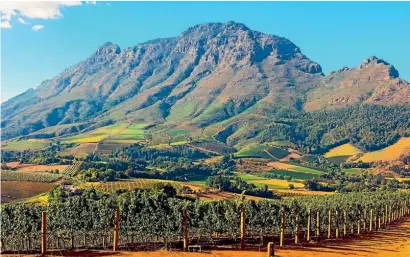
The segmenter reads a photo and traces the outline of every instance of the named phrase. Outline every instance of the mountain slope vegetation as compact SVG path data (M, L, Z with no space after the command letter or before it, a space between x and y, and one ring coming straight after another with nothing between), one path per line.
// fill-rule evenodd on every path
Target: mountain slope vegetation
M170 129L186 131L179 136L199 138L207 137L232 146L269 142L273 140L290 141L308 152L322 152L330 147L349 142L363 150L375 150L385 147L410 134L410 84L399 78L399 72L389 63L376 57L367 58L358 68L345 68L325 76L320 65L306 57L297 46L286 38L265 34L252 30L239 22L201 24L190 28L177 37L153 40L123 49L112 43L106 43L85 60L65 70L55 77L41 83L38 88L29 90L2 104L2 117L1 124L3 140L18 137L59 137L82 133L116 123L153 124L149 131L154 140L167 141Z

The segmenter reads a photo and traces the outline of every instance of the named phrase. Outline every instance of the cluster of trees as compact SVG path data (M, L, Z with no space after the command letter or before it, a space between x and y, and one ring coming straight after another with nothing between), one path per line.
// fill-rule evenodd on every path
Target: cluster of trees
M295 143L303 150L308 153L320 154L339 144L347 142L351 142L359 148L366 151L374 151L385 147L394 143L401 137L410 135L410 106L383 106L375 105L357 104L347 106L341 109L333 110L323 110L311 112L307 112L291 110L281 110L271 114L273 121L266 129L261 132L262 142L268 142L274 140L286 140Z
M2 152L1 162L9 162L18 161L22 163L26 163L43 165L52 164L68 165L72 164L73 156L68 156L63 158L59 157L57 153L63 149L68 147L72 147L72 145L60 145L59 140L54 143L50 143L50 145L44 149L35 151L31 150L17 151L6 151Z
M396 190L402 188L410 188L406 183L401 183L395 179L387 179L381 174L374 175L364 170L360 175L353 174L349 174L342 172L332 172L321 174L320 177L304 181L306 189L313 191L327 191L350 192L368 192L382 190L382 191L391 190Z
M393 211L398 210L406 203L410 208L410 194L403 192L380 192L339 194L328 196L314 196L295 199L254 201L241 199L210 201L187 200L174 197L172 191L163 189L152 192L141 190L137 190L117 195L106 195L93 190L87 190L80 196L74 196L62 199L56 197L47 206L28 204L9 204L1 206L1 241L3 249L17 249L32 236L41 237L41 211L47 211L47 227L49 240L57 239L51 235L58 235L62 238L75 238L74 242L81 242L86 235L88 243L102 241L102 236L112 235L115 209L119 209L120 215L120 229L121 243L133 236L135 240L142 240L146 243L149 238L158 237L166 241L173 237L181 236L183 232L183 212L187 210L189 217L189 231L191 240L195 236L211 237L216 233L236 239L240 236L240 210L244 208L246 215L246 225L247 235L274 235L279 233L281 225L281 209L285 207L286 217L286 233L294 233L296 216L299 218L299 226L306 227L309 207L313 214L320 213L320 223L316 223L316 219L312 219L312 231L318 227L323 231L327 229L328 211L333 211L332 228L338 226L341 231L343 222L343 211L347 212L347 222L349 226L357 226L357 222L369 219L363 214L373 210L374 217L380 217L385 211L387 207ZM49 241L52 246L56 243Z
M172 149L165 149L147 148L140 144L132 144L132 145L115 150L113 152L112 156L121 159L143 159L148 161L153 160L161 156L174 157L184 157L190 159L197 159L209 157L209 155L196 149L194 149L182 145L178 146L173 146Z
M263 197L268 198L281 198L269 190L267 184L262 188L257 187L253 184L248 183L240 178L236 176L231 177L223 175L217 175L208 177L206 181L206 185L212 188L215 188L221 191L225 191L230 192L243 194L247 195Z

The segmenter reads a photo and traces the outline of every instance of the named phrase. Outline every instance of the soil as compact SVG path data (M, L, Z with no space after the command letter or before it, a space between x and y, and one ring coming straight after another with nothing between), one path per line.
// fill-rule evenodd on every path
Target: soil
M303 247L289 246L282 249L275 249L275 256L284 257L338 257L347 256L370 257L410 257L410 217L407 220L400 224L390 226L389 230L385 230L361 236L360 238L355 238L336 240L327 240L322 244L312 243L312 245ZM63 256L107 256L130 257L209 257L265 257L267 254L263 251L252 251L217 250L212 252L202 253L170 252L161 251L153 252L129 252L123 251L118 253L99 251L66 252ZM52 256L61 256L61 253L55 252ZM1 256L19 256L17 255L3 255ZM36 256L34 255L18 255L21 256Z

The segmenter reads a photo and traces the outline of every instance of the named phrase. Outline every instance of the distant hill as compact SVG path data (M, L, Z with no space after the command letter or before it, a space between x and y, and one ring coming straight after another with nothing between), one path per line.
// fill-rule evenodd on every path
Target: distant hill
M306 57L295 44L285 38L261 33L250 29L243 24L230 22L201 24L190 28L177 37L154 40L121 50L117 44L106 43L85 60L65 70L55 77L43 82L35 89L30 89L2 104L2 117L1 124L3 140L33 134L37 137L63 136L119 122L157 124L151 132L168 130L180 126L188 127L192 137L203 137L203 132L214 139L229 145L245 145L247 141L268 142L274 140L286 140L310 151L317 151L322 145L329 146L348 140L362 149L372 150L379 149L396 141L401 137L409 134L409 122L410 84L399 78L399 72L386 61L373 57L368 58L358 68L344 68L325 76L320 65Z

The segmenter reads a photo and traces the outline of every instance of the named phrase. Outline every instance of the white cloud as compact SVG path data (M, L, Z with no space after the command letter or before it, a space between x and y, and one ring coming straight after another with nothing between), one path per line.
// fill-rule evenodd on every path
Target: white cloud
M12 28L11 23L10 25L9 21L1 21L1 28L5 29Z
M27 25L28 23L29 25L29 23L25 21L25 20L20 17L17 19L19 23Z
M42 25L34 25L33 27L32 25L32 30L37 31L42 30L40 29L44 29L44 26Z
M96 5L96 1L86 1L87 5L88 4Z
M0 10L4 16L8 18L9 21L12 15L16 15L16 12L20 13L20 16L35 19L55 19L63 16L62 15L60 9L67 6L78 6L83 4L79 1L73 2L21 2L8 1L1 4Z
M18 22L25 24L30 24L22 18L31 19L41 19L45 20L50 19L55 19L63 17L61 10L63 8L75 6L81 6L83 3L80 1L70 1L38 2L25 2L9 1L1 2L0 8L1 18L1 26L5 28L12 28L10 22L13 16L18 16ZM87 4L91 4L95 5L97 1L86 1Z

